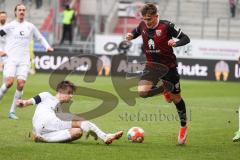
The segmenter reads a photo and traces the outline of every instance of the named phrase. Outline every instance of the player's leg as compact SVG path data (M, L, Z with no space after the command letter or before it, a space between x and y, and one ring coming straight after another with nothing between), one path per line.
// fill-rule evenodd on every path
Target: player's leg
M61 39L60 44L63 44L67 33L67 30L66 25L63 25L62 31L63 30Z
M238 111L239 121L239 128L237 132L236 132L234 137L233 138L233 142L239 142L240 140L240 106Z
M52 132L57 130L57 131L74 128L80 128L83 132L88 133L94 132L92 133L94 133L107 144L109 144L116 139L118 139L122 136L123 132L121 131L114 134L107 134L105 133L94 124L88 121L63 121L56 117L52 117L50 122L49 120L48 123L44 124L44 127L43 132L47 133Z
M14 77L6 77L8 78L4 78L4 81L1 87L0 88L0 101L6 93L9 88L13 85L14 81Z
M140 80L138 84L138 93L140 97L145 98L150 97L152 97L150 96L154 94L151 94L150 92L154 85L152 81L148 80ZM162 91L164 90L160 90L160 92Z
M98 75L101 76L102 76L103 71L103 67L99 67L98 71Z
M105 67L105 76L109 76L110 74L111 68L109 67Z
M73 31L72 33L73 28L72 30L72 25L68 25L68 29L69 39L70 46L72 44L72 40L73 38L72 39L73 35Z
M180 82L180 77L178 73L176 68L172 69L170 69L168 73L163 77L163 79L172 83L174 87L172 91L171 92L167 92L169 93L168 98L169 98L169 102L173 102L175 105L179 116L180 122L180 129L178 139L178 143L181 144L185 144L185 143L187 136L187 119L186 108L185 103L182 97L181 96L180 91L181 93Z
M72 122L70 121L63 121L57 117L56 116L50 117L44 117L43 115L42 119L46 118L46 120L42 120L46 122L47 123L43 123L36 121L33 125L33 137L34 141L39 142L63 142L72 141L80 138L82 134L82 130L78 127L74 128L72 128Z
M39 135L34 135L34 137L33 137L35 142L43 142L54 143L65 142L69 142L79 139L82 135L82 130L79 128L71 128L69 129L68 129L56 131L51 132Z
M9 114L9 118L12 119L18 119L18 117L16 115L16 102L19 98L20 99L23 94L23 90L26 80L28 76L29 70L29 64L24 64L26 63L21 64L21 62L17 68L16 73L17 82L17 86L14 96L10 110Z
M3 74L4 79L3 82L2 86L0 88L0 101L4 95L5 93L6 95L7 90L12 86L14 82L14 78L16 73L16 64L11 61L7 61L4 67Z
M221 76L221 72L217 71L215 73L215 77L217 81L220 81Z
M227 81L228 77L229 72L228 74L228 72L223 72L223 80L226 81Z
M173 88L172 84L167 81L164 81L161 85L157 86L157 84L162 76L164 74L157 70L154 70L145 68L144 70L144 74L142 75L140 80L138 84L138 93L140 97L145 98L151 97L156 95L164 93L166 91L171 91ZM161 67L160 65L159 67Z
M17 79L17 88L15 92L11 107L9 113L9 118L12 119L18 119L18 117L16 115L16 101L20 99L21 99L21 98L23 94L23 89L25 84L25 80L21 79Z
M178 94L171 94L171 96L170 96L172 100L175 105L179 116L180 122L180 128L178 138L178 143L181 144L185 144L187 136L187 118L185 102L184 101L180 94L180 93Z
M91 132L95 133L97 137L104 141L107 144L111 144L113 141L122 137L123 133L122 131L117 132L113 134L108 134L104 132L100 129L93 123L88 121L72 121L72 127L74 128L78 127L82 129L84 133L85 132L87 133Z

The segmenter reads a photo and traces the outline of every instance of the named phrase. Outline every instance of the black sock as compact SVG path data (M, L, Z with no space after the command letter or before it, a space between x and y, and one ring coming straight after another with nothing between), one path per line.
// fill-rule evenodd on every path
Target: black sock
M179 103L175 104L175 105L177 109L178 114L180 119L180 122L182 127L186 126L187 120L186 110L185 103L182 98L181 101Z

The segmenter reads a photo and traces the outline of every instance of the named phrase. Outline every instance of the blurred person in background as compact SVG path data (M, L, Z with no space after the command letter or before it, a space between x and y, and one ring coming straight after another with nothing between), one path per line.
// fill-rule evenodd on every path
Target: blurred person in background
M109 76L110 75L111 67L111 61L109 57L105 55L103 55L100 57L99 58L102 62L102 66L98 66L98 75L101 75L99 76L103 75L103 71L104 69L105 76Z
M222 60L218 62L215 67L215 77L217 81L220 81L221 77L222 74L223 76L223 80L226 81L227 81L229 73L229 67L227 63L224 61Z
M6 36L1 37L0 35L0 51L3 52L2 56L4 57L0 57L0 71L1 71L3 70L4 60L6 57L5 57L6 55L4 51L5 44L5 40ZM0 11L0 30L5 26L7 19L7 13L4 11Z
M236 12L237 0L229 0L230 9L231 17L234 18L236 16Z
M36 5L36 9L40 9L42 6L43 1L41 0L35 0Z
M73 28L73 24L75 17L75 13L73 9L71 9L69 5L66 5L63 13L63 28L62 37L60 43L61 44L63 44L66 38L67 36L68 38L70 46L72 44Z

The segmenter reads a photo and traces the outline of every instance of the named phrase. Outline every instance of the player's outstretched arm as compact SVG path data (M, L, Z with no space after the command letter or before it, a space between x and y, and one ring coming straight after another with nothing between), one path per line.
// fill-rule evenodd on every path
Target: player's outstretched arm
M33 30L34 36L36 40L40 41L40 42L44 47L48 53L55 51L54 50L48 43L44 37L42 35L38 29L33 25Z
M49 47L48 49L47 47L47 52L50 53L54 51L54 48Z
M17 107L21 108L31 105L33 105L33 100L31 99L25 100L19 99L19 101L18 99L16 103Z
M133 39L134 35L131 33L127 33L125 38L127 41L131 41Z

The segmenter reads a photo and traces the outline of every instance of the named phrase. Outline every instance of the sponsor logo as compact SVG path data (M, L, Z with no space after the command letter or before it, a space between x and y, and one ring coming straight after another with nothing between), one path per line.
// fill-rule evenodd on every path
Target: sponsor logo
M23 36L24 36L24 31L20 31L20 35Z
M87 71L90 67L91 69L92 62L90 58L86 57L79 58L75 57L76 58L70 58L66 56L57 56L57 57L45 55L40 57L36 56L34 62L35 60L36 69L51 70L57 70L55 69L62 70L70 70L83 71ZM69 62L70 63L65 63L65 62ZM63 64L65 65L62 65Z
M149 49L153 49L151 50L155 49L155 45L153 39L149 39L148 42Z
M123 72L132 73L136 73L140 71L143 71L145 67L145 64L141 64L136 62L138 61L134 61L131 63L132 62L128 62L125 60L121 60L119 65L117 69L117 72Z
M156 30L156 34L159 38L161 36L162 30Z
M178 65L178 72L180 75L191 76L207 77L208 75L208 67L206 66L200 66L199 64L191 65L184 65L183 63L179 62Z

